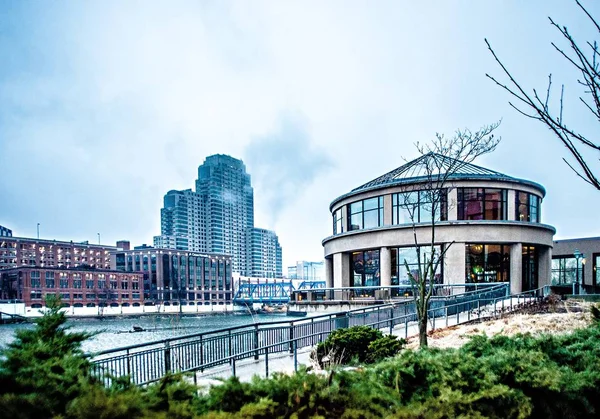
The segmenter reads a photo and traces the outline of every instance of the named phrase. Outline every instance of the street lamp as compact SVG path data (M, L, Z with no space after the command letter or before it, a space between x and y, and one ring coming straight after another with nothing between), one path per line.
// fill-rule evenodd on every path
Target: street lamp
M577 249L575 249L574 254L574 256L576 260L576 280L573 284L573 289L572 291L573 295L578 294L579 294L579 261L584 255Z

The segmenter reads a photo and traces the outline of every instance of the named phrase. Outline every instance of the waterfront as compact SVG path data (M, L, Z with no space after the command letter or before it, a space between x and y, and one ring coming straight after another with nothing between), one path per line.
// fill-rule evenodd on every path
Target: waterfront
M83 331L99 333L84 343L83 347L86 352L94 352L132 345L191 334L250 324L257 322L271 322L294 319L282 314L224 314L222 315L187 316L180 317L175 315L165 315L134 317L95 319L69 319L67 323L71 330L77 332ZM0 347L4 347L13 340L15 331L19 329L35 327L33 324L11 324L0 326ZM135 325L145 329L140 332L130 333Z

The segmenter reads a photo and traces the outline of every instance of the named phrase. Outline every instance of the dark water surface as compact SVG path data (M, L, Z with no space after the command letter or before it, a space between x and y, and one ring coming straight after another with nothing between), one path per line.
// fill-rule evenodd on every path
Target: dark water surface
M191 334L205 332L231 327L252 324L256 322L268 322L293 320L297 319L280 314L256 314L252 316L248 314L225 314L221 315L188 316L179 318L175 315L114 318L108 318L103 320L93 319L74 319L67 322L73 331L99 332L96 336L85 342L83 347L86 352L94 352L186 335ZM0 325L0 347L4 347L13 340L15 331L24 328L33 328L34 324L12 324L10 325ZM133 326L139 326L146 330L142 332L127 333L133 330Z

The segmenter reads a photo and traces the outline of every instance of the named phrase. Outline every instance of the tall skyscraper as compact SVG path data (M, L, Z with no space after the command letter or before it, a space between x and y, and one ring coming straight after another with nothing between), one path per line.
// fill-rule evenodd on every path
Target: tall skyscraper
M251 179L242 161L226 155L218 155L208 156L198 170L195 192L190 189L181 191L174 190L167 193L164 198L164 206L161 210L161 236L154 236L154 247L161 248L226 254L231 256L232 271L244 276L252 276L277 278L282 276L281 259L281 249L276 234L272 231L254 228L254 197Z
M254 226L254 198L250 175L246 172L246 168L242 161L226 155L219 154L207 157L205 161L198 169L198 178L196 182L196 191L201 197L205 209L206 243L209 252L228 254L232 256L233 271L246 276L251 275L251 270L249 256L252 230Z
M206 252L207 250L204 232L204 225L205 219L201 196L189 189L181 191L175 190L169 191L164 197L164 206L161 210L161 236L154 236L154 246L160 248L168 248L182 250L187 250L197 252Z
M251 251L251 276L265 278L282 278L282 250L277 236L274 231L258 228L252 229L252 243L250 247Z

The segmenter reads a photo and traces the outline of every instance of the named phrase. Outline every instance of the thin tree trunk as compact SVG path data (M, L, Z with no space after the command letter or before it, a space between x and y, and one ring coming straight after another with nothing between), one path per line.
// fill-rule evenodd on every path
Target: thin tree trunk
M428 322L427 310L425 310L418 320L419 330L419 337L420 347L423 348L428 346L427 329L427 320Z

